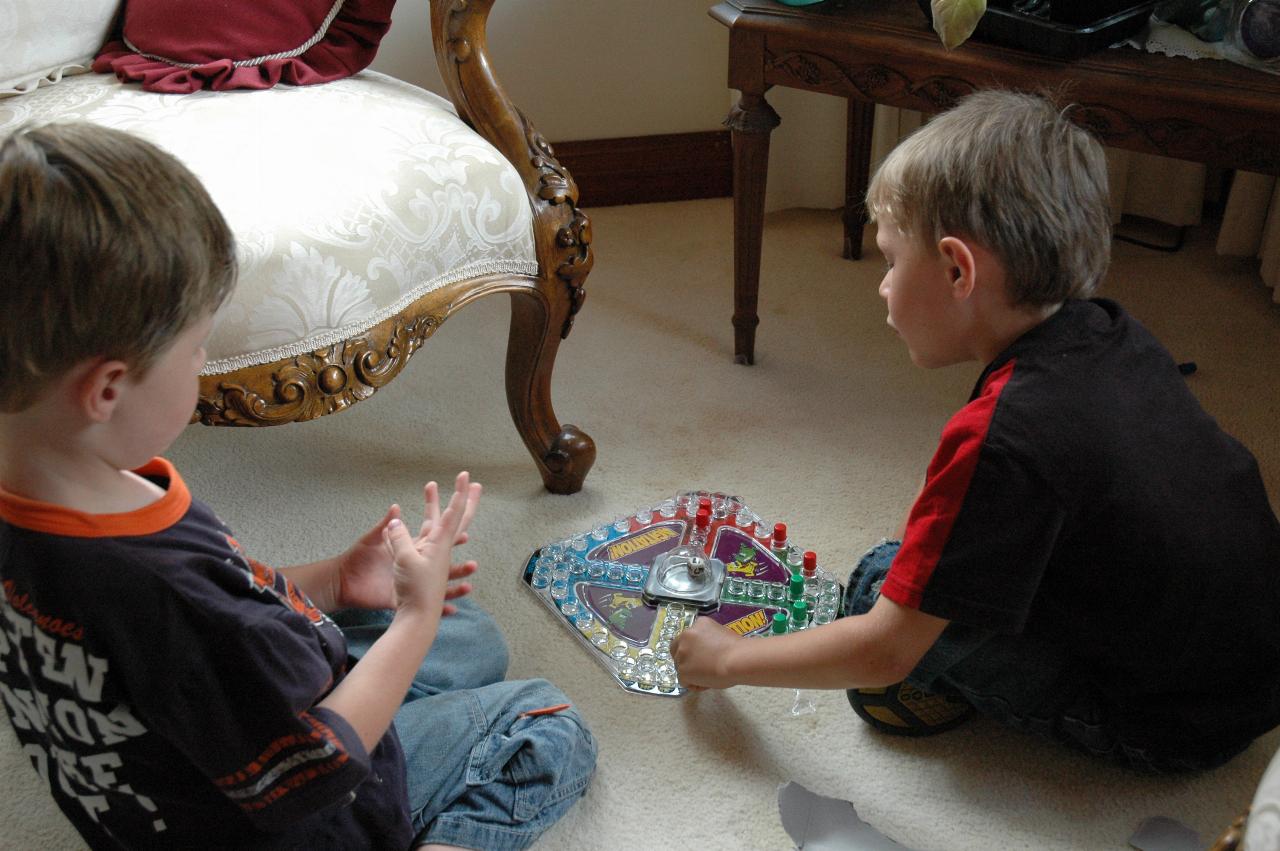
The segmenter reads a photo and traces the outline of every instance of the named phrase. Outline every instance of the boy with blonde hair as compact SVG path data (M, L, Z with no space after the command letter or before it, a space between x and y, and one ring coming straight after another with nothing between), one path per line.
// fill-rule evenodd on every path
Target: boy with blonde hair
M704 618L678 638L674 651L682 683L706 688L738 684L847 689L854 710L877 729L914 736L948 729L976 710L1023 730L1147 771L1202 769L1223 763L1280 721L1280 528L1251 453L1223 432L1192 396L1168 352L1115 302L1091 298L1108 266L1110 232L1105 163L1100 145L1044 98L989 90L969 96L901 143L877 170L866 197L888 267L878 290L888 305L888 324L903 340L914 363L927 369L975 360L986 365L967 404L949 420L900 536L868 551L848 580L843 618L825 626L766 640L744 640Z
M503 681L508 653L495 624L465 598L475 562L452 563L452 548L465 542L481 489L462 472L443 512L434 481L425 487L426 516L416 537L407 532L396 505L345 553L322 562L275 570L252 560L208 507L192 497L174 467L159 456L190 420L214 312L235 284L233 235L196 178L174 158L138 138L101 127L71 124L23 130L0 142L0 558L0 696L18 739L64 813L93 848L154 847L349 848L525 848L584 792L594 768L596 743L562 693L543 680Z

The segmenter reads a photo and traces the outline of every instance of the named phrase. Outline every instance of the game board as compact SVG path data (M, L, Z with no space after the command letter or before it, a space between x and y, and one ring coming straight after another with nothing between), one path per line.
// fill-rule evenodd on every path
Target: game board
M623 688L633 693L677 697L684 694L670 653L671 641L701 613L743 636L766 636L827 623L836 617L841 595L839 583L816 562L816 556L787 541L785 524L767 524L739 498L718 492L686 491L648 508L535 550L522 568L522 580Z

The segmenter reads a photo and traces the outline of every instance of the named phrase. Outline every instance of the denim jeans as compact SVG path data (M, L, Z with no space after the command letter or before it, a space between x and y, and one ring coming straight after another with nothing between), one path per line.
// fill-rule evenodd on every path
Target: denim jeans
M459 612L442 619L437 636L393 722L405 753L410 814L417 836L414 846L429 842L472 848L523 849L531 844L585 792L596 766L596 742L574 708L533 716L524 713L571 702L563 693L543 679L504 681L508 660L507 646L497 626L485 611L465 598L455 602ZM385 630L392 612L347 610L333 616L347 637L350 655L359 659Z
M1148 773L1197 770L1222 764L1244 748L1206 755L1158 754L1132 734L1123 733L1110 721L1104 703L1086 673L1063 647L1020 635L1008 635L951 622L905 680L928 693L958 695L984 714L1010 727L1035 734ZM871 610L901 542L885 540L868 550L850 576L843 599L843 615L855 615Z

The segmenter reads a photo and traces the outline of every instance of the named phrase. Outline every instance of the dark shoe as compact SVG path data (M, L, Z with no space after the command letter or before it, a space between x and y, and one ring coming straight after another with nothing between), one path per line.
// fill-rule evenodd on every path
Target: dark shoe
M973 707L961 698L947 695L934 695L903 682L884 688L849 689L846 694L855 713L874 728L893 735L914 736L931 735L949 730L957 726L974 713Z

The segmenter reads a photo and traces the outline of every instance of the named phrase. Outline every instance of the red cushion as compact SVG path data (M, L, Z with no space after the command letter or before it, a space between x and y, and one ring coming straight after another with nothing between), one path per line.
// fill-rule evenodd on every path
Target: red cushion
M389 27L393 0L218 0L126 0L121 39L108 42L93 63L94 71L116 74L123 82L140 82L145 90L184 94L204 88L217 90L269 88L281 82L297 85L321 83L351 75L372 63L380 40Z

